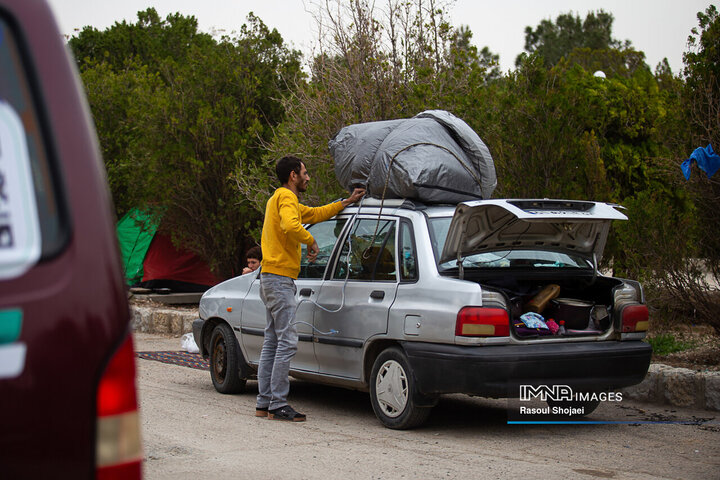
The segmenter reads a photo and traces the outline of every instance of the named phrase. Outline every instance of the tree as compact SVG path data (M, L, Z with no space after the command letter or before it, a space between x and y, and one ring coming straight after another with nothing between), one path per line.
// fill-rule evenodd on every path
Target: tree
M306 83L300 84L284 103L288 118L276 129L272 143L267 145L268 153L261 165L241 165L235 176L240 193L250 199L258 210L262 210L276 183L273 172L276 159L285 154L294 154L307 161L313 184L305 196L307 203L322 203L344 194L335 178L333 161L328 150L328 143L343 126L357 123L410 117L424 110L438 108L450 110L460 116L477 109L478 89L492 78L495 56L487 50L480 56L476 48L469 46L469 31L455 37L446 17L445 2L437 0L388 0L383 8L368 0L353 0L349 2L331 1L316 6L316 19L320 36L317 47L318 52L310 63L311 79Z
M715 145L720 145L720 17L716 6L710 5L705 12L698 12L699 31L696 26L688 38L688 50L683 57L685 67L683 72L685 77L687 97L691 113L696 136Z
M197 21L193 16L188 17L178 14L170 14L163 21L153 7L137 13L138 19L137 23L117 22L105 31L101 31L89 26L85 27L76 37L72 37L68 43L73 52L81 71L88 67L100 62L108 63L116 72L124 69L128 61L135 59L141 64L147 66L150 71L158 71L162 62L170 58L180 62L187 58L189 45L211 44L215 42L210 35L198 31Z
M717 175L710 178L696 168L687 186L696 208L693 234L694 248L687 253L703 260L696 262L688 262L680 266L673 265L661 280L677 306L691 302L698 318L711 325L720 333L720 321L716 313L720 307L720 292L717 287L711 287L705 279L706 270L714 278L716 286L720 281L720 239L717 234L717 214L720 209L720 179ZM711 144L716 150L720 149L720 15L715 5L711 5L703 12L697 12L698 27L693 28L688 39L688 50L683 57L685 67L683 71L685 82L683 100L688 113L691 132L691 142L683 158L687 157L690 151L696 147Z
M625 201L632 223L618 226L616 240L626 253L622 258L622 267L631 277L643 279L650 304L680 322L706 323L720 331L717 312L720 307L720 293L716 285L720 277L720 242L716 236L717 213L720 209L720 181L696 170L688 183L680 172L679 165L695 147L717 142L719 101L718 76L718 44L720 40L720 21L715 7L711 6L704 12L698 13L699 27L692 30L688 43L689 49L684 56L684 78L673 77L666 61L658 67L655 75L668 115L658 126L658 134L663 140L668 153L664 158L653 159L660 165L654 169L655 185ZM708 277L714 278L715 282L708 282Z
M142 143L143 132L139 129L134 117L135 106L139 92L151 92L160 87L162 83L158 74L152 72L135 60L129 60L126 69L115 70L107 63L103 62L93 66L87 65L81 75L87 93L107 172L109 184L118 218L139 204L138 198L143 196L142 184L138 182L138 172L144 168L139 158L138 146Z
M589 12L583 22L579 16L568 13L559 15L554 22L548 19L542 20L535 30L528 25L525 30L525 53L530 54L536 54L543 58L544 64L547 67L557 64L560 59L567 56L576 48L585 48L593 50L624 49L631 47L629 41L622 42L612 37L612 24L614 20L613 15L600 9L597 13ZM523 53L516 60L516 65L520 65Z
M284 117L281 97L291 90L286 80L301 75L298 52L289 50L276 30L269 30L261 20L251 14L236 38L223 37L218 40L198 32L195 19L176 15L160 20L153 9L139 13L137 24L117 24L104 32L85 29L71 44L76 52L98 129L114 195L121 211L134 206L149 208L162 215L161 229L171 234L176 245L189 249L204 258L219 276L225 278L240 272L244 262L244 252L255 243L250 233L260 220L258 212L239 195L230 176L241 164L255 164L263 155L262 144L270 140L274 128Z
M499 182L497 195L504 196L566 198L620 201L654 185L651 159L665 152L661 139L657 137L657 126L665 117L664 99L652 74L645 69L636 71L632 76L600 79L570 60L562 60L550 70L546 69L540 57L533 56L525 59L517 70L509 74L492 96L486 97L491 104L484 108L491 113L484 116L490 120L490 128L484 129L486 140L496 154Z
M474 64L484 70L485 78L487 82L495 81L499 80L502 76L499 65L499 55L491 52L487 46L483 47L480 51L471 42L473 34L467 26L461 26L454 31L450 40L451 42L448 62L452 64L457 61L464 62L471 65Z

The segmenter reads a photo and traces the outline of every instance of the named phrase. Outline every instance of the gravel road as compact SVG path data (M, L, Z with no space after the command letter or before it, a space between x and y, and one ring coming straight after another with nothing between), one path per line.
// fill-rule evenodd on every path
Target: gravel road
M374 417L367 394L295 381L291 384L290 404L308 416L308 422L295 424L254 418L256 382L248 382L246 394L222 395L214 391L209 372L138 358L138 377L145 459L145 478L174 480L206 478L225 479L434 479L438 478L569 479L611 478L616 479L720 479L720 420L714 412L640 404L625 400L618 404L602 404L593 415L594 420L631 421L701 421L695 425L671 424L605 425L507 425L506 401L454 395L442 398L423 428L410 431L386 430ZM136 334L136 350L180 350L180 339L148 334Z

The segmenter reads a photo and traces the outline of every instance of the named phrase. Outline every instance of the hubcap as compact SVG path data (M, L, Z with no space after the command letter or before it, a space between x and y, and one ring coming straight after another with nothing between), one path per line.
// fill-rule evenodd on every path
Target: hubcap
M379 405L383 413L389 417L393 418L399 416L404 410L407 404L408 398L408 383L406 373L400 364L394 360L387 360L381 367L376 378L376 396Z

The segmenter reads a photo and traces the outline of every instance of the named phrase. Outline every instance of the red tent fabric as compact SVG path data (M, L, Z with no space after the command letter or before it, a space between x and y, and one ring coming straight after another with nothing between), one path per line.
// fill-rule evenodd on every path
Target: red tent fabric
M148 281L167 280L182 282L205 286L213 286L221 281L213 275L206 263L194 254L188 251L180 251L173 245L169 236L156 233L149 247L143 263L144 274L142 279L143 283Z

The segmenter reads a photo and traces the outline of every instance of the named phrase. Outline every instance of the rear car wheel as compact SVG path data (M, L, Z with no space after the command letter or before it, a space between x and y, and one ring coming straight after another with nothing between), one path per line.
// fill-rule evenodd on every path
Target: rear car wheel
M372 371L370 382L370 392L372 407L377 417L386 427L394 429L408 429L416 427L424 423L431 411L431 407L420 407L416 405L414 398L416 387L415 381L406 356L402 350L397 347L393 347L385 350L376 358Z
M221 393L226 394L241 393L244 389L247 381L239 376L240 356L239 348L235 337L229 325L221 323L214 327L211 337L210 348L210 370L212 381L216 390Z

